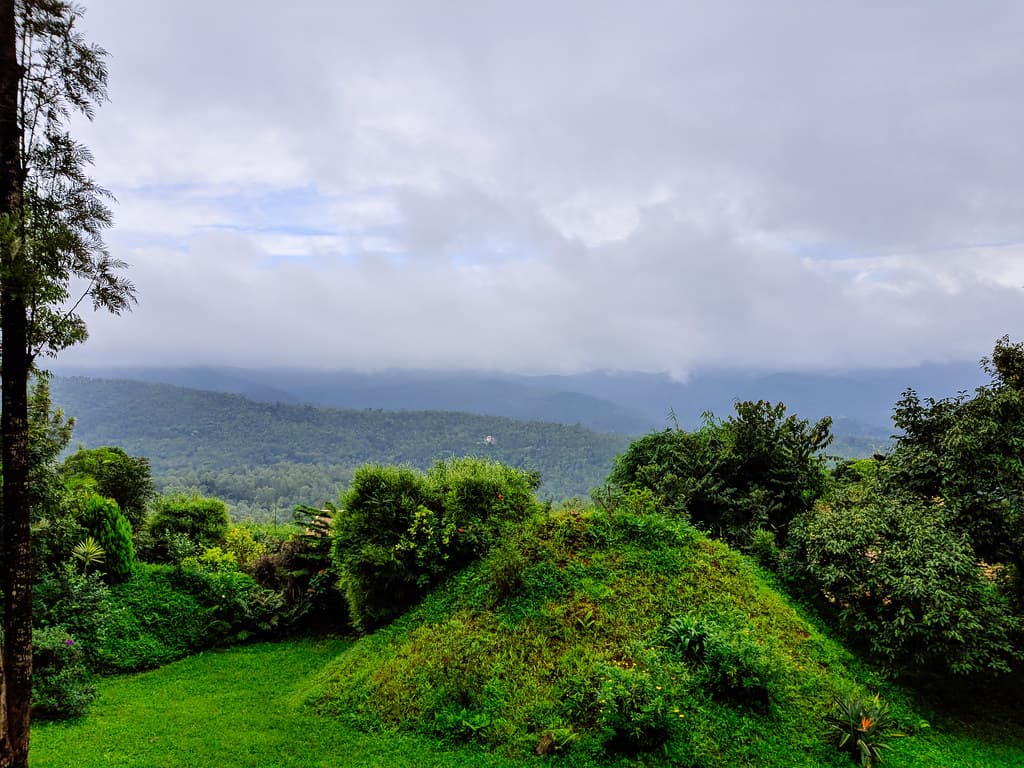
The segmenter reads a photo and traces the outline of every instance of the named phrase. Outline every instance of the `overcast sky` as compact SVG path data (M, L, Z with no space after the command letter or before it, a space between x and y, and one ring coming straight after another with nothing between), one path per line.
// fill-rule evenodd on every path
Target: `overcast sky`
M252 366L471 368L550 372L611 368L685 373L709 367L845 368L979 358L1005 332L1019 340L1024 309L1024 6L1019 0L833 1L736 0L483 2L294 0L86 0L86 35L110 51L110 101L75 132L96 154L94 177L118 198L108 243L139 288L139 305L128 317L91 317L92 339L61 358L73 364L206 363Z

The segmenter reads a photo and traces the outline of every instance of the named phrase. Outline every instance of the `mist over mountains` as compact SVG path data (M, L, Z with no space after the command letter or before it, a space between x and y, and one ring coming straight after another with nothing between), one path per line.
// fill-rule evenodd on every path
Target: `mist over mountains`
M965 364L834 374L730 372L710 373L680 383L662 375L602 372L564 376L531 376L474 372L396 371L369 373L215 367L60 369L52 384L53 402L77 419L72 447L114 445L150 459L159 489L194 488L227 500L235 517L266 519L296 504L333 500L355 467L368 462L402 463L423 468L450 456L477 455L542 472L542 494L556 499L586 494L605 480L615 458L633 437L673 425L696 428L706 410L725 419L737 400L762 399L786 403L790 412L808 420L832 415L835 440L827 451L834 457L863 457L885 448L892 435L891 408L902 391L911 386L924 396L943 397L981 384L985 377L977 366Z
M251 369L224 367L102 367L57 369L58 374L170 384L195 389L238 394L257 401L315 405L338 408L400 410L443 410L581 425L597 431L636 435L671 425L673 417L685 428L696 427L707 410L722 418L732 413L734 401L763 399L787 404L789 411L808 419L833 416L836 434L887 438L892 434L891 411L900 394L909 386L923 396L946 397L982 384L987 378L975 362L833 373L726 371L701 373L681 382L662 374L611 372L536 376L468 371L431 371L397 370L370 373L267 368Z

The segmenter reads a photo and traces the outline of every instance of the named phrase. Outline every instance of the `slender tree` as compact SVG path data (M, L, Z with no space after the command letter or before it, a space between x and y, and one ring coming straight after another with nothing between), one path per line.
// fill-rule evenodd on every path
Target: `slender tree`
M52 356L87 337L78 309L87 298L95 308L121 313L134 302L134 288L117 274L124 264L110 257L101 235L111 221L107 193L87 175L92 159L88 150L69 136L68 123L76 113L92 118L94 108L106 99L105 51L86 42L76 26L84 9L62 0L0 0L0 335L0 347L2 498L0 509L0 589L3 593L3 623L0 629L0 768L27 768L31 702L32 614L31 497L27 486L33 460L29 447L28 390L30 374L40 356Z

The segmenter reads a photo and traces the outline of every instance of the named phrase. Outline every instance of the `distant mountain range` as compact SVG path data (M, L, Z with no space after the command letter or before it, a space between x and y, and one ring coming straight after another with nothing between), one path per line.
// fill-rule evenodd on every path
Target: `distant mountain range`
M195 389L240 394L256 401L315 405L339 408L401 410L444 410L582 425L601 432L637 435L670 425L672 413L682 427L695 428L705 410L723 418L732 413L735 400L762 399L786 403L790 411L810 420L832 415L841 434L891 435L891 410L904 389L911 387L924 396L944 397L975 388L987 379L975 362L836 373L768 373L748 371L708 372L682 382L661 374L602 372L568 375L533 376L465 371L389 371L369 373L291 369L242 369L222 367L142 368L63 368L57 373L98 378L114 378L169 384Z
M963 364L838 374L724 372L697 376L684 383L651 374L602 372L567 376L525 376L471 372L400 371L367 373L217 368L120 368L62 369L52 385L53 401L77 419L74 442L88 446L117 445L150 459L160 488L193 487L228 500L239 516L265 517L272 511L334 499L357 465L369 462L407 463L424 469L439 458L477 454L543 473L543 494L555 499L586 494L605 479L617 454L636 436L674 424L693 429L707 410L722 418L732 414L735 400L762 399L786 403L790 411L810 420L833 415L835 439L829 454L860 458L886 446L893 432L890 411L903 390L910 386L924 396L945 397L980 385L986 379L977 366Z
M336 500L339 486L350 477L353 469L365 463L407 464L424 470L441 458L479 456L542 473L541 495L557 499L586 494L605 480L615 458L630 441L626 435L596 432L581 426L448 411L401 411L340 409L298 404L259 402L239 395L127 380L57 377L51 383L52 402L76 420L72 447L122 446L129 454L148 457L159 488L194 486L238 505L268 509Z

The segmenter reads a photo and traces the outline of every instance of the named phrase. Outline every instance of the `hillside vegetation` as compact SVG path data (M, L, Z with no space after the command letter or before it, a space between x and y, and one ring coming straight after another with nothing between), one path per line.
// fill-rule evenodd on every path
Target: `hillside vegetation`
M148 456L159 488L197 486L204 492L266 515L275 507L286 510L299 503L314 504L337 498L339 484L358 466L368 462L404 464L423 469L450 456L478 456L542 473L541 495L559 499L587 493L604 479L612 460L629 443L625 436L597 433L582 427L440 411L409 411L347 410L251 401L241 396L119 380L56 378L51 385L53 402L76 417L75 443L91 447L116 444L132 455Z
M629 764L688 766L849 766L851 761L825 737L825 720L838 696L869 701L879 689L891 703L900 738L889 739L893 766L1010 766L1024 754L1024 743L1006 760L981 743L968 755L954 737L939 735L897 690L885 685L779 593L747 559L681 521L657 513L644 496L634 496L631 509L567 508L535 519L479 563L458 574L394 624L362 639L335 660L308 694L316 711L371 732L390 728L436 736L449 743L478 743L507 756L548 755L554 763L577 766Z
M214 646L322 628L359 634L314 680L292 690L340 734L395 734L463 756L477 750L514 762L543 761L565 766L812 766L877 765L884 754L902 766L1020 766L1024 761L1020 690L1024 668L1024 550L1019 452L1024 426L1024 346L1002 338L983 365L991 381L968 395L933 401L907 389L893 417L903 433L888 455L837 464L827 459L832 420L807 421L768 401L740 401L725 419L707 415L700 429L663 429L632 442L613 463L606 484L587 501L550 502L536 497L537 473L474 456L442 459L423 472L406 465L363 464L337 503L297 509L294 528L230 524L224 502L191 494L153 495L148 462L116 448L81 450L55 464L71 433L60 414L52 414L44 380L33 397L34 432L40 463L36 510L35 703L39 716L72 718L86 712L94 696L94 674L146 669Z
M984 383L974 362L827 373L799 372L779 373L751 370L700 371L683 381L665 375L620 371L534 376L474 371L399 370L368 372L215 367L62 369L64 375L134 380L240 394L257 401L299 403L339 408L401 410L447 410L580 425L599 431L638 435L664 426L671 410L686 429L699 426L703 412L727 413L735 401L764 399L783 402L806 418L834 417L843 434L885 440L891 435L891 405L908 386L926 396L943 397Z
M74 444L89 447L116 445L150 459L155 482L160 490L196 488L229 503L234 519L285 520L294 504L317 504L335 499L350 479L355 468L366 462L404 464L425 470L439 459L455 456L478 456L541 472L540 496L555 499L586 496L604 481L613 458L627 447L629 438L560 423L577 416L587 422L587 414L567 405L560 413L546 412L552 422L527 421L449 411L395 411L342 409L266 401L273 396L293 397L281 390L259 389L252 400L245 396L124 380L59 377L51 383L54 402L76 418ZM886 432L840 421L832 453L848 457L868 456L886 444ZM482 395L478 387L464 406L480 408ZM217 386L228 387L237 379L216 379ZM553 394L548 402L568 402ZM496 412L509 409L494 401Z

